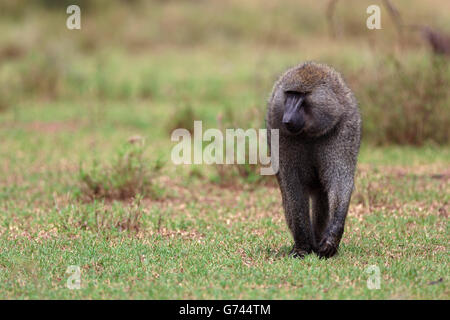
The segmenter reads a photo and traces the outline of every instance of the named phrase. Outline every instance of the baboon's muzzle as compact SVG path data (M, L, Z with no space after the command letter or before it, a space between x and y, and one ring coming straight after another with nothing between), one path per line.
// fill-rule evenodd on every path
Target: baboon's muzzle
M283 116L282 122L285 127L289 132L294 134L300 132L305 124L304 112L303 107L304 98L305 98L304 94L296 92L286 92L285 110Z

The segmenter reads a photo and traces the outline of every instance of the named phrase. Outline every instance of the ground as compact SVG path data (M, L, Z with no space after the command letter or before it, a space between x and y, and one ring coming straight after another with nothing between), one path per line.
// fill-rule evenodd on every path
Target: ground
M449 254L450 146L416 134L416 126L398 125L398 131L406 132L394 144L381 128L388 119L392 96L408 110L409 103L429 99L428 78L418 79L431 54L419 38L402 48L396 45L395 28L389 28L389 20L383 20L383 29L390 33L389 43L381 32L367 40L357 29L365 20L365 6L355 22L340 6L341 21L350 21L343 31L353 35L334 40L327 35L320 5L310 1L307 12L302 6L289 10L265 0L264 7L253 1L234 1L229 7L215 1L208 5L173 1L148 3L150 10L117 9L93 11L91 18L85 15L80 33L56 27L65 23L65 11L47 10L38 17L31 9L20 23L12 16L0 20L0 48L0 74L0 299L448 299ZM326 260L311 254L300 260L287 256L293 244L284 219L280 193L273 176L263 179L235 166L176 166L170 161L171 131L178 127L190 128L195 120L203 120L205 128L224 127L263 128L265 105L276 77L291 66L306 60L315 60L333 65L346 79L360 102L365 130L356 176L356 184L341 245L337 256ZM387 86L376 79L391 78L383 59L388 56L415 68L417 87L407 87L408 81L377 94ZM444 128L449 99L437 91L440 123ZM403 2L402 13L422 12L425 20L437 11L416 1L424 10L409 9L409 2ZM367 286L376 275L370 271L379 268L380 288L372 290ZM81 288L72 290L74 277L79 267ZM137 146L139 156L130 162L130 146ZM438 17L444 27L448 21L443 8ZM413 146L399 144L413 135ZM438 135L444 142L449 132ZM380 109L381 118L371 116ZM145 12L156 15L149 20ZM159 26L168 32L157 33ZM158 171L155 162L163 163ZM97 19L101 11L105 18ZM135 195L145 189L143 196Z
M302 260L287 257L293 243L284 221L280 193L272 178L257 184L238 179L229 186L216 183L211 173L192 175L189 168L175 166L168 162L157 182L165 196L157 198L144 198L141 202L105 200L85 201L79 198L79 166L95 156L106 162L116 156L115 146L125 143L134 134L145 136L149 160L157 152L168 153L173 144L159 126L146 126L159 115L149 104L136 102L125 109L121 104L111 103L102 113L103 122L90 117L91 110L77 104L40 102L2 115L0 152L2 156L0 192L0 271L1 298L146 298L157 299L180 298L243 298L294 299L329 298L407 298L448 299L448 254L449 148L382 147L362 146L355 188L344 235L338 256L323 261L311 254ZM71 265L79 266L81 273L81 290L67 289L67 268ZM381 281L379 290L368 290L366 268L371 265L380 267Z

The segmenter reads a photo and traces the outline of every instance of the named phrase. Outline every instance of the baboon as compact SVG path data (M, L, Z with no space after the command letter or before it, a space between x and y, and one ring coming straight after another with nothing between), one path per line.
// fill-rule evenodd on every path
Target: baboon
M336 253L344 230L344 226L354 183L354 174L360 145L361 129L361 118L355 97L338 72L326 65L311 62L307 62L290 69L283 74L275 84L268 105L266 124L268 129L279 129L279 169L276 175L281 192L286 221L294 240L294 246L290 254L295 257L301 257L314 251L318 256L328 258ZM310 201L313 208L310 214Z

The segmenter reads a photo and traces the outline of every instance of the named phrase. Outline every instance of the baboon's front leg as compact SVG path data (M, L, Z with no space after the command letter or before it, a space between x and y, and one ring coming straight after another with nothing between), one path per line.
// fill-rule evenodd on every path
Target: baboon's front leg
M328 199L330 214L330 218L327 226L318 247L318 255L322 257L329 258L336 254L344 231L345 221L347 214L353 186L353 178L351 181L341 182L332 187L328 194Z
M297 257L302 257L312 251L312 234L309 213L309 198L307 193L299 178L298 172L295 170L280 170L277 176L280 186L285 214L286 220L294 239L294 247L290 255Z

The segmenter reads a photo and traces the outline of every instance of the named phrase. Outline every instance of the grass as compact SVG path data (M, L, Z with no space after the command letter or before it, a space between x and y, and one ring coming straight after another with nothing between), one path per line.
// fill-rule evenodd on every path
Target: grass
M432 70L411 87L407 76L417 77L430 55L417 39L397 53L388 20L383 26L384 33L370 39L379 47L364 42L364 34L354 33L357 17L343 26L345 36L337 41L329 40L324 22L315 22L322 15L319 6L310 2L310 15L301 6L292 11L273 4L280 16L270 14L269 2L247 2L241 6L234 2L227 6L213 1L200 5L189 2L150 3L155 19L146 19L143 9L105 10L96 24L98 12L94 3L83 19L83 32L77 33L54 27L65 20L51 1L43 1L47 9L24 10L22 25L11 18L0 19L1 46L0 90L0 298L5 299L192 299L448 299L449 251L448 242L449 180L450 148L441 129L439 141L425 140L418 146L389 144L384 129L378 129L372 109L389 102L389 95L406 108L418 108L418 101L407 103L416 89L421 102L427 100ZM366 129L346 229L338 256L325 261L312 254L301 260L287 257L292 243L283 215L280 193L272 178L258 179L252 167L176 166L170 162L170 130L181 125L189 129L194 120L204 120L204 127L262 127L267 96L276 77L289 66L310 59L324 61L342 71L361 102ZM384 78L394 74L396 70L379 67L382 56L404 57L405 77L391 91L382 86ZM67 289L68 267L74 265L81 269L81 289ZM381 289L367 289L368 266L377 265L381 273ZM444 120L449 100L434 97ZM273 27L284 23L297 32L275 32ZM413 15L408 1L399 5L405 15ZM444 11L436 19L443 27L449 21ZM160 35L158 26L181 31ZM425 6L421 18L434 17L430 8ZM223 14L210 21L218 5ZM108 22L129 21L112 29ZM373 95L374 87L385 93L383 97ZM4 3L21 15L14 2ZM376 39L386 36L387 44ZM204 26L215 25L206 33Z
M163 199L143 198L137 207L135 200L116 201L108 198L85 202L78 199L79 186L78 173L80 160L88 163L95 158L102 164L112 164L117 158L117 148L133 134L160 139L162 143L148 144L145 155L149 169L156 150L170 152L165 125L140 127L141 115L157 112L138 102L132 105L134 117L113 101L102 117L108 120L94 126L71 104L40 104L33 107L45 112L28 113L28 108L16 110L16 120L8 120L9 112L3 115L3 125L0 133L4 142L0 148L2 157L0 196L0 248L0 290L2 298L161 298L264 298L273 299L348 298L405 298L446 299L449 268L448 241L449 149L440 147L375 147L363 145L355 190L342 245L338 257L323 261L312 255L300 261L287 257L292 242L284 221L279 190L272 184L253 184L236 179L234 185L224 188L203 178L216 171L211 168L200 167L201 176L189 176L189 168L164 166L158 181L169 192ZM380 290L368 290L366 269L370 264L380 267L382 277ZM65 273L70 264L81 267L81 290L67 290L66 282L70 275Z
M28 204L24 200L6 201L2 213L0 266L6 271L1 273L2 298L150 298L154 299L183 298L262 298L273 299L348 298L406 298L445 299L449 297L446 287L448 271L448 221L445 207L448 202L448 177L433 177L428 172L441 172L439 163L425 169L426 174L415 175L414 167L390 172L377 169L378 165L362 163L342 245L338 256L329 260L321 260L313 254L302 260L287 257L291 242L282 214L279 192L276 188L263 186L253 190L220 188L197 181L188 188L176 186L178 197L158 202L143 199L140 204L116 202L77 203L60 195L37 207L34 203L46 199L42 196ZM80 266L82 277L81 290L70 290L65 287L69 275L64 272L70 264ZM368 276L365 271L370 264L380 267L382 277L380 290L367 290L366 283ZM23 189L11 187L1 192L9 198L23 193ZM369 200L367 205L363 198L366 193ZM442 278L442 282L431 284Z
M149 196L155 198L162 196L158 190L163 191L154 183L162 168L163 164L157 159L154 165L149 166L149 164L143 156L145 142L141 136L130 137L127 143L118 152L118 154L112 166L106 167L99 167L98 162L94 160L92 167L88 172L80 165L79 179L80 181L80 197L84 197L86 200L103 199L113 199L124 200L138 196Z

